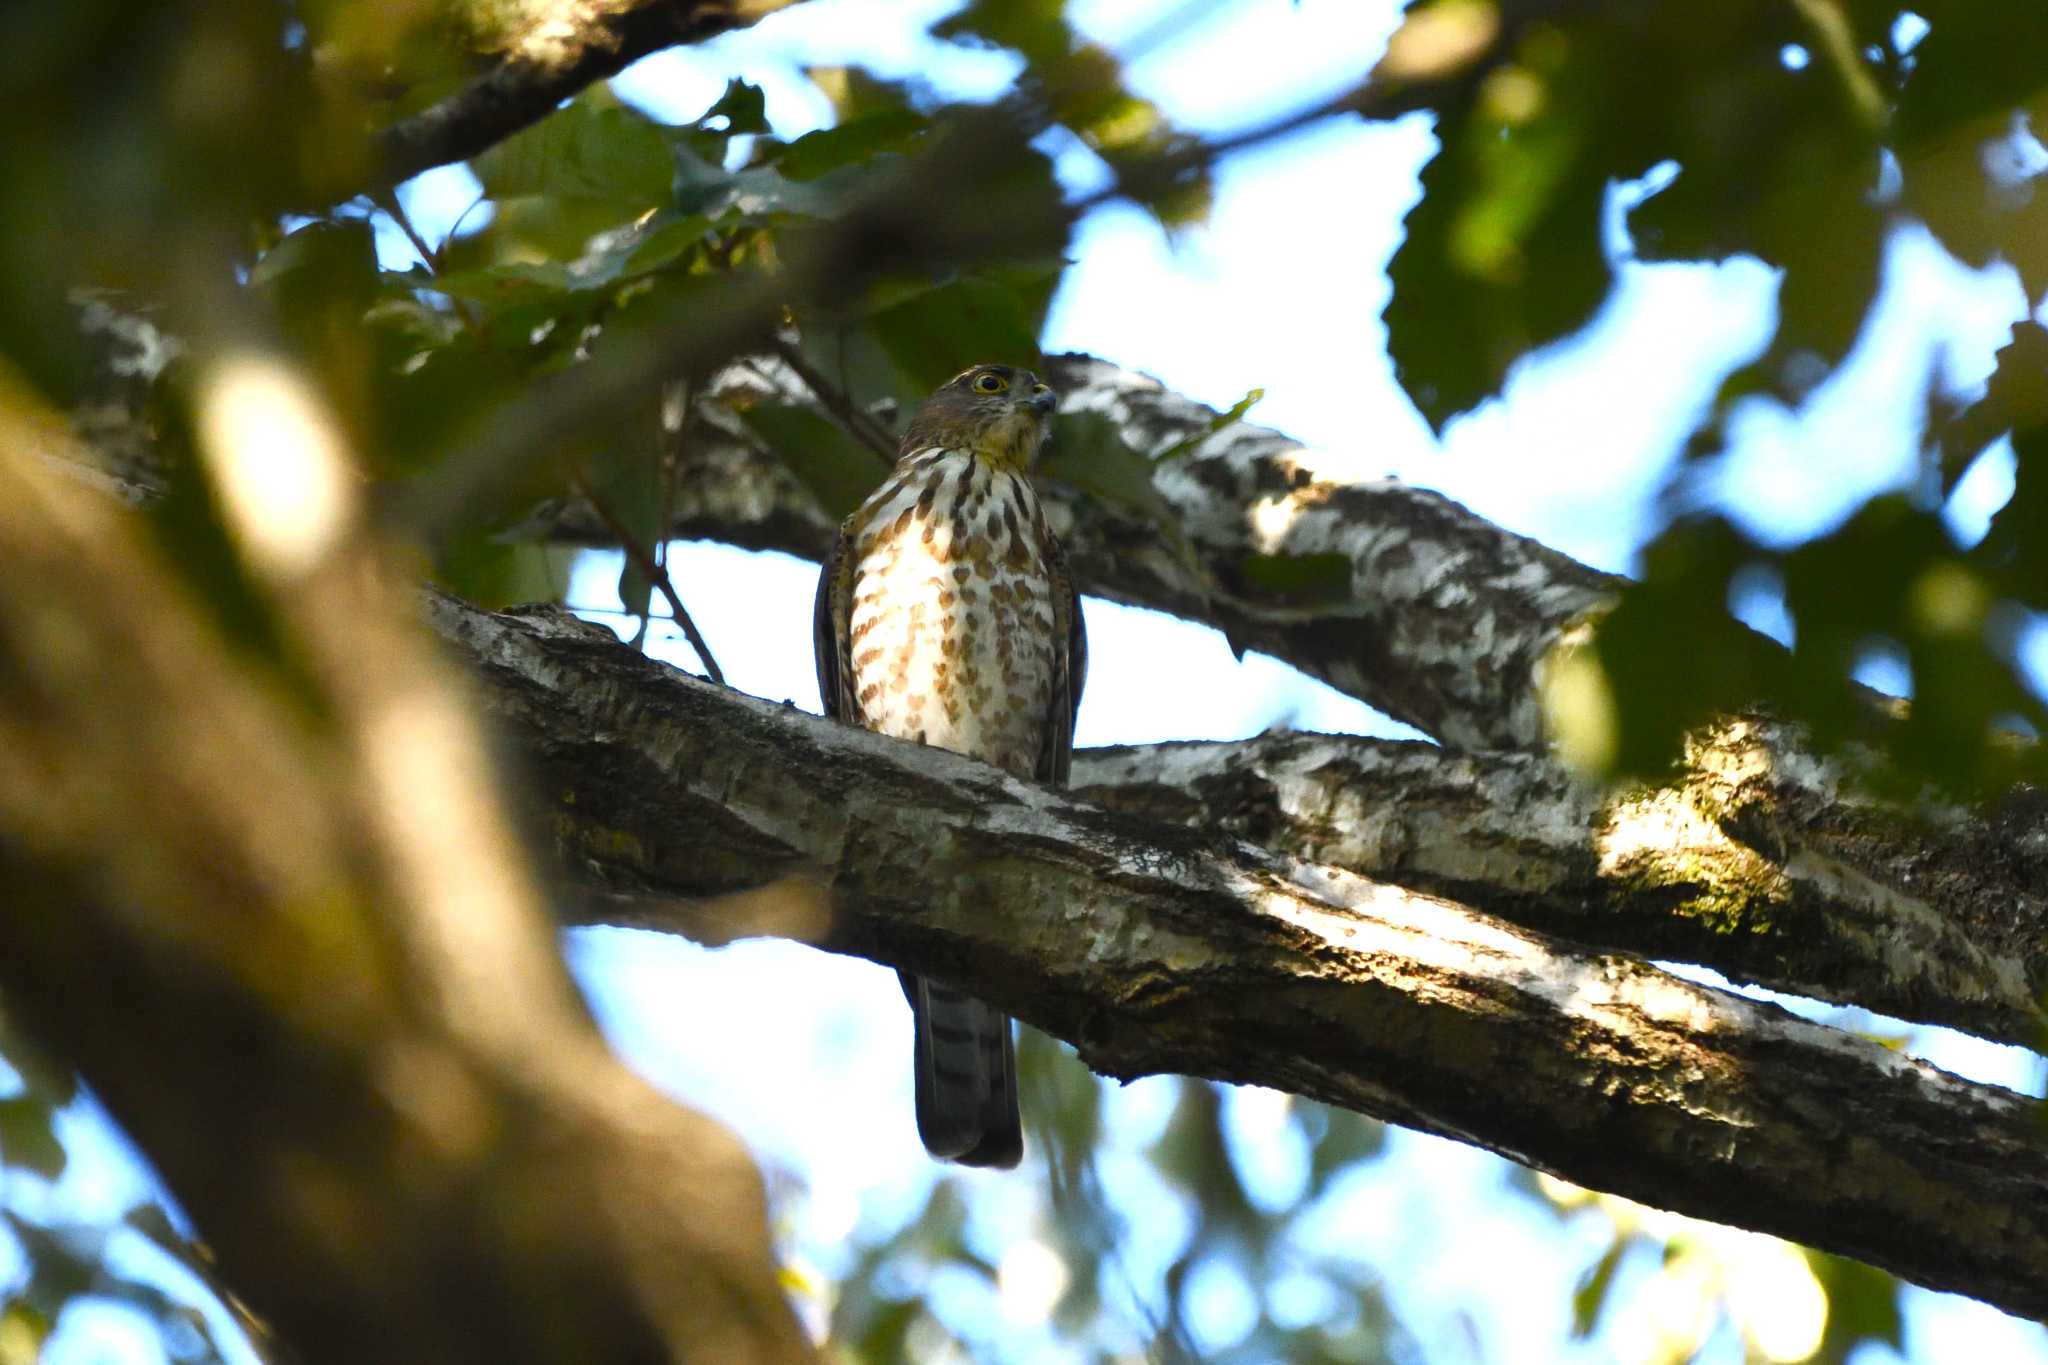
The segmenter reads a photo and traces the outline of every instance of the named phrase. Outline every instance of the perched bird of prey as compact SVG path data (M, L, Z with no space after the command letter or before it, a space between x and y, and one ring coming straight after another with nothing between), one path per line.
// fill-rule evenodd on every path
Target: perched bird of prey
M1085 638L1077 594L1029 479L1057 396L1031 372L1002 365L978 365L958 375L922 403L911 420L889 478L843 524L822 572L815 602L814 632L820 692L827 715L867 729L981 759L1022 778L1063 785L1069 775L1073 723L1085 677ZM923 1144L935 1156L973 1165L1013 1166L1022 1153L1011 1020L996 1010L939 982L904 973L900 976L914 1013L916 1118Z

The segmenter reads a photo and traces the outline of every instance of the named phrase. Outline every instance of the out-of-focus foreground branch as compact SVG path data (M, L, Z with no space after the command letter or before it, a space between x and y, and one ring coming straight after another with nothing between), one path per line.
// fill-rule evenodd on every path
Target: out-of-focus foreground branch
M584 0L576 5L542 5L481 74L457 92L383 130L375 140L374 188L391 186L433 167L473 156L539 120L587 86L619 72L639 58L671 46L697 42L735 28L744 27L799 0Z
M188 542L177 562L132 514L36 457L65 441L17 392L0 398L0 740L0 988L8 1014L56 1057L75 1063L150 1158L217 1256L224 1278L307 1361L795 1361L812 1356L776 1283L759 1174L733 1135L655 1094L608 1053L567 976L452 675L424 644L361 532L318 416L288 370L255 356L226 356L202 370L197 410L224 522L239 533L236 559Z
M2029 1098L1960 1080L1867 1041L1644 965L1508 924L1479 895L1528 899L1510 858L1467 866L1464 904L1180 825L1143 820L1007 779L984 765L866 734L686 678L554 608L496 615L434 597L428 613L492 684L492 704L536 770L565 864L583 886L573 917L670 929L710 940L780 932L950 980L1073 1043L1090 1066L1120 1077L1164 1071L1273 1086L1477 1144L1579 1182L1694 1215L1783 1235L2032 1316L2048 1309L2048 1146Z

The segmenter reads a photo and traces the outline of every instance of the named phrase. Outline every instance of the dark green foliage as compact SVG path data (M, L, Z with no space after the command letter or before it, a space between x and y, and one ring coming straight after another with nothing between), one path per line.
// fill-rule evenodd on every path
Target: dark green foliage
M829 516L839 520L850 514L877 485L887 469L878 455L809 407L774 404L747 408L742 415L751 430L784 455L785 462Z
M68 1308L92 1301L125 1307L152 1322L166 1356L177 1362L214 1362L223 1358L211 1325L195 1303L167 1291L158 1276L133 1274L137 1238L146 1239L164 1258L204 1280L203 1257L152 1203L136 1204L110 1225L79 1212L59 1183L71 1160L59 1127L60 1110L80 1102L74 1077L68 1070L48 1064L22 1041L9 1036L5 1020L0 1018L0 1092L5 1090L10 1072L21 1077L21 1088L0 1095L0 1248L10 1243L26 1255L27 1273L19 1282L0 1279L0 1350L46 1339Z
M1303 606L1332 605L1350 599L1352 584L1351 562L1348 556L1334 553L1301 555L1283 554L1254 554L1246 556L1241 565L1242 589L1248 597L1276 599Z
M1811 1358L1814 1365L1843 1365L1859 1347L1869 1344L1880 1344L1903 1351L1903 1323L1899 1305L1897 1283L1887 1274L1864 1264L1807 1248L1803 1254L1828 1297L1828 1317L1819 1351Z
M2044 286L2042 186L2010 146L2015 118L2042 110L2044 82L2033 57L2048 36L2040 6L1918 5L1930 28L1920 43L1900 45L1902 5L1807 6L1740 0L1716 6L1590 4L1544 22L1509 27L1464 91L1438 111L1440 143L1391 269L1394 291L1385 316L1398 377L1434 426L1496 392L1517 359L1580 328L1606 295L1611 274L1600 223L1615 187L1661 168L1623 217L1629 246L1641 260L1715 260L1746 253L1780 269L1777 331L1764 351L1726 377L1685 451L1694 458L1718 454L1738 405L1800 402L1846 358L1872 312L1887 235L1902 221L1919 220L1966 263L2012 260L2034 297ZM1982 400L1930 391L1929 479L1913 493L1881 497L1837 530L1789 551L1764 551L1723 521L1697 514L1676 521L1645 553L1641 579L1600 633L1600 657L1613 684L1618 765L1630 772L1654 772L1676 752L1683 730L1726 708L1764 701L1812 724L1825 739L1878 739L1906 777L1981 787L2009 781L2020 757L1999 734L2017 720L2041 728L2048 713L2015 669L2016 605L2041 603L2048 578L2040 431L2048 430L2048 349L2037 326L2023 322ZM2018 491L1974 550L1949 543L1938 505L1979 452L2009 432L2020 461ZM1761 567L1780 577L1797 637L1789 655L1736 626L1725 613L1738 573ZM1916 702L1902 721L1881 720L1848 676L1873 649L1904 657Z

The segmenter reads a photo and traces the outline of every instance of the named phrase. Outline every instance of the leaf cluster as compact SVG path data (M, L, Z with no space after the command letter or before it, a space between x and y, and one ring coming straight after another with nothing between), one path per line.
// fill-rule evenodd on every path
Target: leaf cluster
M2021 666L2021 643L2048 602L2039 531L2048 520L2048 477L2040 451L2048 355L2039 326L2021 320L1982 392L1950 393L1929 373L1920 476L1910 488L1876 497L1837 529L1794 548L1765 544L1704 502L1692 473L1726 449L1733 418L1760 407L1795 408L1837 371L1866 331L1882 290L1886 243L1902 230L1926 230L1965 265L2010 267L2032 304L2048 289L2037 129L2048 95L2024 54L2048 43L2048 17L2035 6L1740 1L1718 5L1493 6L1502 37L1478 75L1436 112L1439 143L1394 262L1386 325L1398 377L1435 427L1500 389L1520 358L1583 328L1606 301L1624 264L1756 258L1779 271L1776 329L1764 349L1725 376L1672 478L1673 524L1645 551L1642 576L1597 639L1613 699L1612 762L1623 771L1653 771L1671 758L1684 731L1717 713L1764 698L1830 737L1876 740L1915 778L1993 787L2014 778L2014 734L2040 734L2048 713ZM2009 438L2018 486L1981 544L1958 544L1940 514L1966 470ZM1851 682L1858 663L1889 654L1910 672L1914 706L1897 722ZM1795 636L1786 651L1750 634L1728 614L1758 594L1781 601ZM1455 8L1444 0L1410 19Z

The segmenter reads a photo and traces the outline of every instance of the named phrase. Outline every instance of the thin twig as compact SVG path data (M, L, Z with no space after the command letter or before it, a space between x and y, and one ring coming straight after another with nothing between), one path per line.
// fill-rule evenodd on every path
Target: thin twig
M667 571L638 540L598 495L579 471L571 475L572 488L586 500L637 569L650 580L670 606L674 623L679 627L704 666L709 680L721 686L725 685L724 675L674 587Z
M430 247L412 223L394 188L382 188L372 192L369 196L374 204L386 214L407 239L430 274L438 274L438 252Z
M779 335L770 341L770 348L779 359L798 375L815 397L840 423L853 436L881 456L884 461L893 464L897 456L897 441L879 426L872 416L859 408L845 391L830 381L811 364L796 344Z

